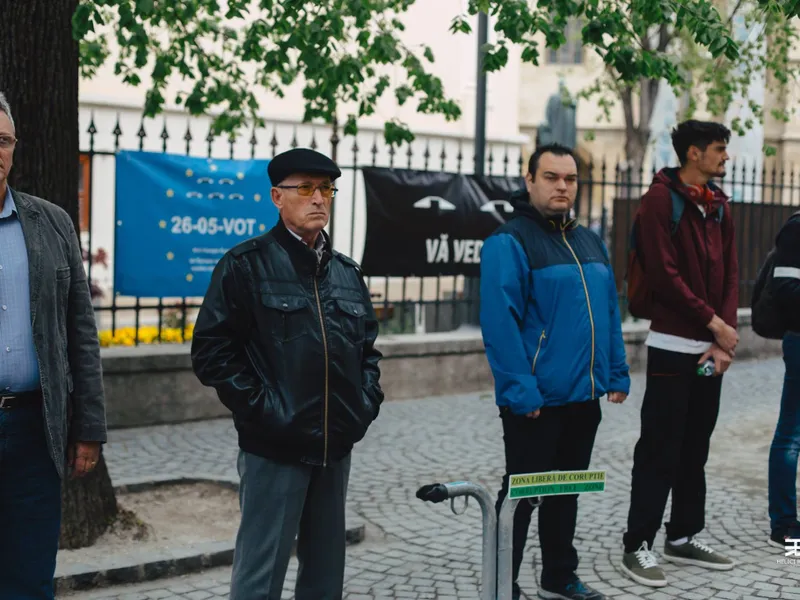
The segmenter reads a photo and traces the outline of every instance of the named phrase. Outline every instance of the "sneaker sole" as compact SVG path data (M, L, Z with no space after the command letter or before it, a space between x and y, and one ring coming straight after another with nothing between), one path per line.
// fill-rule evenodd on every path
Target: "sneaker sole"
M568 597L554 592L549 592L545 590L539 589L537 593L538 598L545 600L572 600Z
M537 597L546 600L570 600L569 598L560 594L552 592L541 590L537 590Z
M696 566L713 570L722 571L732 570L736 565L736 563L714 563L687 558L674 556L663 553L662 556L664 560L676 564Z
M627 575L629 578L638 583L650 587L665 587L668 583L666 579L661 580L657 580L649 579L639 576L634 573L622 562L620 566L625 575Z

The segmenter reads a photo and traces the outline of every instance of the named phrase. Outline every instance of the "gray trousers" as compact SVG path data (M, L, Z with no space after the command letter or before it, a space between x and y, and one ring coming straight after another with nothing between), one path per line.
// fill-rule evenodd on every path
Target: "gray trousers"
M325 468L279 463L240 451L237 464L240 478L240 505L242 517L235 544L230 600L280 600L286 573L296 536L299 568L295 591L295 600L342 600L345 559L345 506L350 467L350 456Z

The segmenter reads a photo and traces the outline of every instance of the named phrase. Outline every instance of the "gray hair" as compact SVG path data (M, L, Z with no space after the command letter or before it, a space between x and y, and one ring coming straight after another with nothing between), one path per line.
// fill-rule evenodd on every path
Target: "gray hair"
M0 112L5 113L10 121L13 128L15 129L15 125L10 106L7 99L4 94L0 91Z

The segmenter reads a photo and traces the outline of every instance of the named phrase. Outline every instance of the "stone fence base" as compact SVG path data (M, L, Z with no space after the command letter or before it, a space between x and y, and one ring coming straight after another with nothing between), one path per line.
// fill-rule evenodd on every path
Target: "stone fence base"
M151 345L132 348L107 348L102 350L109 427L120 428L169 423L229 416L229 412L218 399L214 390L201 385L192 372L188 344L180 345ZM493 382L479 330L459 330L451 332L420 335L398 335L379 338L378 346L383 355L381 380L387 401L492 390ZM781 356L781 342L760 338L751 330L749 310L741 310L739 316L740 343L737 352L737 360ZM644 344L648 330L648 323L626 324L623 328L628 361L633 372L642 371L646 364L647 349Z

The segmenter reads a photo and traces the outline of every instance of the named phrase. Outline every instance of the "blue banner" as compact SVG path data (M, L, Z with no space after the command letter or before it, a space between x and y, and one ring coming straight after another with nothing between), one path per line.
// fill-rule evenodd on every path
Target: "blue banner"
M224 253L236 244L269 230L278 221L278 213L270 198L271 186L267 172L268 160L216 160L153 152L121 151L116 156L116 232L114 267L114 288L117 295L149 297L201 297L205 295L213 269Z

